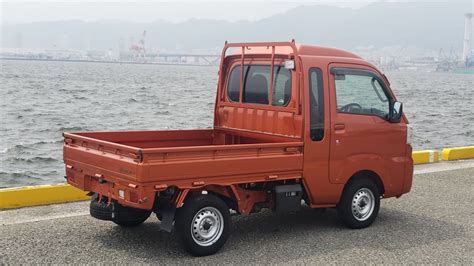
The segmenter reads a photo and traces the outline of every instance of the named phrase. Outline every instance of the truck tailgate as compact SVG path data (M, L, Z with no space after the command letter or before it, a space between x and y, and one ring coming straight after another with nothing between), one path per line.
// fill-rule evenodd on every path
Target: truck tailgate
M71 133L64 133L65 142L63 148L63 155L67 170L75 168L80 170L83 174L97 177L106 176L112 176L116 178L131 180L135 180L138 167L140 160L140 149L111 142L89 138Z

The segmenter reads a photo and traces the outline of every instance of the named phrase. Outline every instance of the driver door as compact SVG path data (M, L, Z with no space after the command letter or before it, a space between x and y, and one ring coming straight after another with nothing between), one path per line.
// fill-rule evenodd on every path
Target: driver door
M370 170L376 172L384 181L387 190L403 182L404 164L397 159L405 157L405 135L406 127L404 123L391 123L386 119L389 112L389 103L395 99L377 71L368 66L345 64L330 64L328 70L331 98L331 134L329 174L331 183L345 183L352 175L361 170Z

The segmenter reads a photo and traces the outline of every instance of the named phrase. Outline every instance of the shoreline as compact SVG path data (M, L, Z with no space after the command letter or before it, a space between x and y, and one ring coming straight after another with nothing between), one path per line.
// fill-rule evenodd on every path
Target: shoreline
M65 59L50 59L30 58L26 58L4 57L0 57L0 60L17 61L30 61L51 62L55 62L86 63L119 64L143 65L147 65L168 66L187 66L210 67L217 67L217 65L191 64L192 63L177 63L145 62L123 61L106 60L102 60L72 59L73 60Z

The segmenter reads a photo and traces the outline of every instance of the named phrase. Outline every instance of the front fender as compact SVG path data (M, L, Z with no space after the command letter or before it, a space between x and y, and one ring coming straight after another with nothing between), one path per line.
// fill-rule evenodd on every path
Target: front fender
M389 163L387 163L387 160L378 154L365 153L363 154L355 154L345 158L339 165L337 168L331 168L334 172L330 174L331 183L336 183L343 184L347 183L349 179L357 173L363 171L370 171L378 176L384 188L386 197L390 197L400 195L403 184L403 171L400 176L397 174L392 176L390 169L396 170L399 168L404 169L405 162L400 158L396 157L388 159Z

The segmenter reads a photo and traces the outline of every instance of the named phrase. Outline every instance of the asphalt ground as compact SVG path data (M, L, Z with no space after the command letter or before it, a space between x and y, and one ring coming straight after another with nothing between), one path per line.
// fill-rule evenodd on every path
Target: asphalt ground
M417 167L412 191L398 199L383 199L378 218L371 227L359 230L351 230L344 227L338 219L335 210L329 209L324 212L306 209L293 214L279 215L266 211L246 217L233 216L232 233L224 248L215 255L198 258L191 257L179 247L175 234L159 231L159 221L153 216L141 226L134 228L122 228L110 222L98 221L88 216L88 203L84 202L0 211L0 264L38 263L42 264L85 263L107 263L120 264L137 263L194 264L304 264L353 264L381 263L466 264L473 265L474 251L474 169L472 160L465 163L444 163Z

